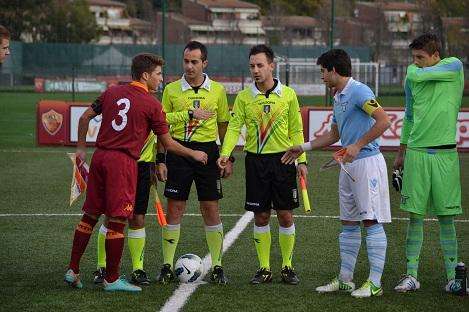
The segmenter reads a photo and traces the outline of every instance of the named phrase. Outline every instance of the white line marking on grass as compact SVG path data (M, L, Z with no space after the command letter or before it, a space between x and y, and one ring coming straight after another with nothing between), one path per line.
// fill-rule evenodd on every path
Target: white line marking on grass
M14 213L4 213L0 214L0 218L3 217L50 217L77 216L81 216L83 213L34 213L30 214ZM294 218L307 219L339 219L339 216L325 215L295 215ZM241 214L220 214L221 217L239 217L244 216ZM409 221L409 218L405 217L393 217L392 220L395 221ZM198 217L203 216L199 213L187 213L183 216ZM455 222L462 223L469 223L469 219L455 219ZM425 218L424 221L429 222L436 222L439 220L435 218ZM148 213L145 215L151 216L155 216L155 213ZM271 215L274 217L277 215L273 214Z
M178 288L174 291L173 295L169 298L159 312L176 312L180 310L185 304L191 295L193 293L194 293L198 286L202 285L204 283L197 283L193 284L180 284ZM226 234L223 243L223 254L227 251L236 240L239 236L244 230L253 218L253 212L245 212L237 222L235 226ZM211 264L210 255L208 254L203 258L204 274L199 278L202 280L210 268Z
M64 150L48 150L34 149L30 149L20 150L14 149L10 150L6 149L0 149L0 153L40 153L59 154L65 154L68 152L72 152L76 150L72 148L71 147L70 151Z

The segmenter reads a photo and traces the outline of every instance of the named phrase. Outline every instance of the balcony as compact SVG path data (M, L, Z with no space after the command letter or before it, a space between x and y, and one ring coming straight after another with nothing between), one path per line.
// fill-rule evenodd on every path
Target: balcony
M129 29L130 27L130 19L126 19L118 18L119 19L103 18L101 17L96 19L97 24L100 26L106 26L109 28Z

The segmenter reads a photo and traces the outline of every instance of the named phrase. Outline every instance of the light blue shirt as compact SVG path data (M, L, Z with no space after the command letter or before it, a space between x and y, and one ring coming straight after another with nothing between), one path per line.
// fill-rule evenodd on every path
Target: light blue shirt
M374 126L375 120L363 110L363 106L367 100L375 99L374 93L367 85L350 78L343 90L334 96L333 117L332 122L336 124L338 128L341 142L344 147L355 143ZM380 153L378 141L374 140L362 148L356 158L357 159L363 158L375 155Z

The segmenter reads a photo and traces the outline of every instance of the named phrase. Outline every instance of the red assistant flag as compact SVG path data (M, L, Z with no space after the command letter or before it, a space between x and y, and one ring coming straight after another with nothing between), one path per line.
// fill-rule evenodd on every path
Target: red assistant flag
M88 178L89 174L89 167L85 160L84 160L79 157L77 157L75 153L67 153L69 157L73 164L73 170L71 186L70 199L70 207L76 199L83 193L86 191Z

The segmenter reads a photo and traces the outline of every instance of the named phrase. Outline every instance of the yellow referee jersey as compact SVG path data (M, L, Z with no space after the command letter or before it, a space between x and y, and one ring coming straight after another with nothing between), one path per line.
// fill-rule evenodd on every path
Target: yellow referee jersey
M145 142L145 143L141 151L140 157L138 161L139 162L155 162L156 154L156 144L157 138L155 134L151 131Z
M180 80L171 83L166 86L163 93L162 103L166 116L167 121L170 126L170 135L176 139L187 142L209 142L217 140L218 130L218 123L229 121L230 117L225 89L223 85L210 79L205 73L205 78L204 83L196 90L190 86L183 76ZM214 113L213 117L206 120L189 119L188 110L200 108L210 111Z
M247 129L246 143L243 150L257 154L264 154L284 152L292 146L304 144L303 127L299 105L295 91L291 88L283 85L277 79L277 86L268 96L260 92L254 84L250 87L243 90L237 95L233 109L233 113L228 126L221 153L222 156L229 156L236 145L242 127L245 125ZM306 162L306 156L304 152L298 159L299 162Z

